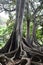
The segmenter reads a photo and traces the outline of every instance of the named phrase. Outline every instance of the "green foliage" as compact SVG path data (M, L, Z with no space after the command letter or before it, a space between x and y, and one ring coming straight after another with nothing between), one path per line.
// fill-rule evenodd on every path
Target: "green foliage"
M27 25L25 24L27 24L25 20L23 23L23 36L26 37L26 36L27 32L26 34Z
M38 40L41 45L43 44L43 39L42 28L41 26L38 26L36 32L36 36ZM39 27L39 28L38 29L38 27Z
M3 47L10 37L11 33L13 29L14 23L14 21L9 19L8 21L7 19L6 26L2 27L4 26L0 26L0 47Z

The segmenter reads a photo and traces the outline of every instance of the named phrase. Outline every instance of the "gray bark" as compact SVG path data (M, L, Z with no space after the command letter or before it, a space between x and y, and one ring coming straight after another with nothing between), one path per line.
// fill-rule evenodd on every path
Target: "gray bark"
M22 31L22 23L24 11L25 4L25 0L17 0L16 13L16 34L17 44L19 45L21 43Z

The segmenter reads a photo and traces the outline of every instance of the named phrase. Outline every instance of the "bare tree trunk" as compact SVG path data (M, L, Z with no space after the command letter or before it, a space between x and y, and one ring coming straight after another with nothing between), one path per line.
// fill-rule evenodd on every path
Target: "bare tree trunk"
M21 43L22 31L22 24L23 16L24 12L25 0L17 0L16 13L17 11L16 16L16 34L17 44L19 45ZM18 3L19 3L19 4L18 5Z
M30 17L29 8L29 2L27 0L27 43L31 44L30 43L30 18L29 15Z

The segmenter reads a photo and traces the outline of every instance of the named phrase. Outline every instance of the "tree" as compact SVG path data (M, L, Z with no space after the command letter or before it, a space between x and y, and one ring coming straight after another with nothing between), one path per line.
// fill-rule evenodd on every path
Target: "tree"
M36 30L38 25L40 25L41 20L38 24L37 22L39 22L37 20L39 16L43 16L41 15L43 14L40 15L39 13L38 15L38 11L40 13L40 9L41 11L43 7L43 5L41 2L40 5L35 8L34 7L34 3L36 3L32 0L33 1L28 0L30 1L21 0L17 0L16 3L16 8L12 7L12 8L6 8L5 6L6 2L7 4L11 4L9 6L12 4L12 6L13 6L12 2L14 2L9 0L7 1L3 2L5 1L0 1L1 2L3 6L2 6L1 12L4 11L2 9L4 9L6 11L8 11L10 15L11 16L11 15L10 11L11 12L16 10L16 21L12 32L10 38L6 44L1 50L0 48L0 63L5 65L7 61L8 64L9 64L9 62L13 64L11 65L20 65L18 64L23 65L32 65L30 64L34 65L32 64L36 65L35 64L39 65L40 63L40 65L43 64L42 61L43 63L43 48L41 45L40 47L40 43L39 45L36 37ZM25 13L24 12L25 10L27 14L26 15L24 18L26 17L27 25L27 39L24 38L22 34L22 29L23 17ZM29 27L31 20L33 24L32 37L30 35L30 25ZM15 64L14 61L16 60L18 60ZM26 4L26 8L25 6ZM30 5L30 9L29 7ZM32 6L32 10L31 8ZM11 18L10 16L10 20ZM5 61L3 60L7 60Z

